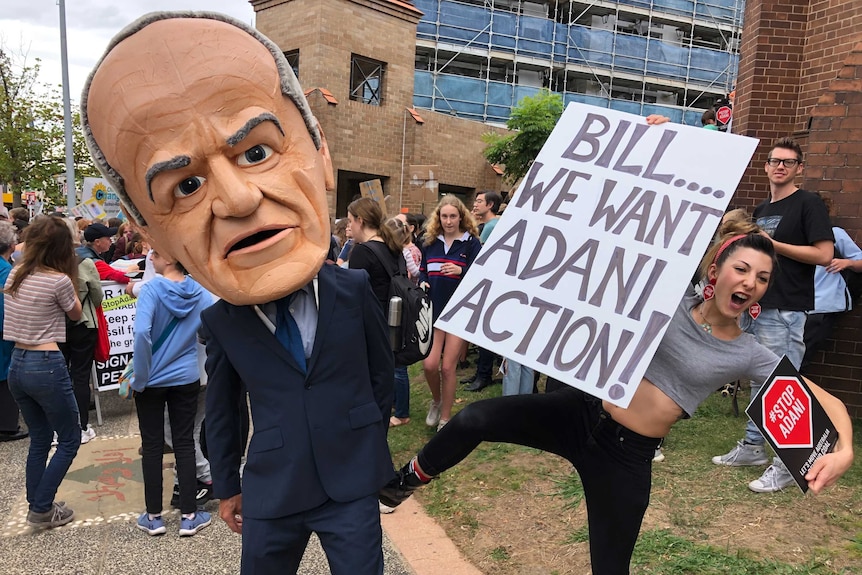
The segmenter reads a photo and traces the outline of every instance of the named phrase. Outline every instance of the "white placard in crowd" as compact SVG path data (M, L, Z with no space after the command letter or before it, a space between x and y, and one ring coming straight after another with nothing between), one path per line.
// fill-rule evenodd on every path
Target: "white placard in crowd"
M89 207L89 211L102 214L88 217L97 218L116 217L120 212L120 200L118 195L104 178L84 178L82 191L81 204L87 204L89 200L98 204L98 208L93 206Z
M625 408L635 391L758 143L755 139L674 124L648 126L643 117L572 102L566 110L476 260L434 326Z
M102 286L104 293L102 305L108 325L109 339L111 344L110 355L107 362L96 362L96 384L99 391L117 389L119 376L132 357L134 341L134 324L137 300L125 294L125 285L115 282L103 281Z

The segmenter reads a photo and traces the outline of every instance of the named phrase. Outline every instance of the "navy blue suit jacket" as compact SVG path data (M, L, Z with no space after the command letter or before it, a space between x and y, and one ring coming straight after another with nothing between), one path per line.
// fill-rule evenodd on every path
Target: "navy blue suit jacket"
M206 341L208 385L206 407L206 431L215 498L227 498L243 492L242 515L257 519L271 519L309 510L329 500L348 502L376 493L394 474L386 437L393 396L393 356L388 340L388 329L365 272L324 265L318 273L318 323L313 350L305 375L251 306L235 306L221 300L202 314L202 333ZM239 411L241 382L247 386L254 430L241 483L239 473L241 450Z

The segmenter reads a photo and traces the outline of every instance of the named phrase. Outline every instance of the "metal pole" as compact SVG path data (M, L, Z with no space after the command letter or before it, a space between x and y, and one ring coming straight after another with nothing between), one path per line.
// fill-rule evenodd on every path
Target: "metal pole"
M76 197L76 187L74 171L73 139L68 64L66 30L65 7L65 0L59 0L60 22L61 53L62 73L62 83L64 110L65 152L67 201L68 214L71 214L71 208L77 204Z
M399 197L399 214L403 206L403 195L404 173L404 169L406 149L406 134L407 116L410 112L406 107L402 114L403 116L402 150L401 155L401 171Z

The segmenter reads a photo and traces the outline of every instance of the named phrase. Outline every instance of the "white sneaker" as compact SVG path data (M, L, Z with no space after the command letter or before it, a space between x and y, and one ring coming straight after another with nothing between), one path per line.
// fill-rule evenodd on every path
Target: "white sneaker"
M442 401L436 402L432 400L430 404L427 416L425 422L428 427L433 427L437 426L440 420L441 414L441 405Z
M655 449L655 453L653 458L653 462L661 462L665 460L665 456L663 453L661 448L660 447Z
M749 489L755 492L762 493L771 493L780 491L794 484L795 481L789 471L778 458L774 458L773 463L764 472L760 478L753 481L748 484Z
M81 431L81 444L85 444L96 437L96 433L92 426L88 424L86 429Z
M438 432L440 431L448 424L449 420L440 420L437 426L437 430Z
M726 454L712 457L712 462L717 465L736 466L734 467L763 465L769 462L763 445L746 444L742 441L738 441L736 447Z

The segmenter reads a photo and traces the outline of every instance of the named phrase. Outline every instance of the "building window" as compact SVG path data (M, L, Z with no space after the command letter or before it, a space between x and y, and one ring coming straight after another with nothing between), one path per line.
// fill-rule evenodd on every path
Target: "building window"
M299 49L294 49L296 50L287 51L283 53L288 62L298 80L299 76Z
M383 100L382 91L383 77L385 69L385 63L362 57L354 54L351 59L350 99L371 105L380 106Z

